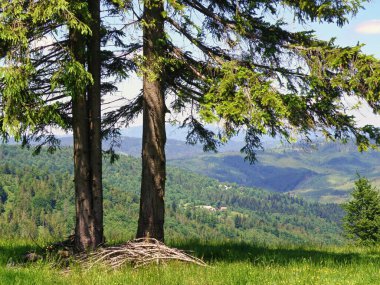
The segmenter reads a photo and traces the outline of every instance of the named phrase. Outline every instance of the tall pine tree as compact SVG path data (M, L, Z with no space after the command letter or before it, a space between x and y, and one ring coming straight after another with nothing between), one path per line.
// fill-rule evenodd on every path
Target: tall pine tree
M310 133L320 132L330 139L348 139L354 136L361 149L368 147L371 138L378 142L379 131L372 126L358 127L353 117L346 113L345 96L357 96L366 100L377 110L379 89L378 80L380 69L379 63L375 58L361 54L360 47L338 47L331 41L323 41L316 39L313 33L307 31L293 32L288 30L285 22L279 15L283 12L287 12L300 22L314 21L343 24L360 9L360 5L366 1L219 1L158 1L145 1L141 18L144 47L140 65L144 83L143 96L107 116L110 121L124 116L126 122L143 109L143 168L141 190L141 201L138 236L154 237L163 240L165 175L165 156L163 152L165 144L165 112L188 114L181 124L189 129L187 139L189 143L203 142L205 150L215 150L219 144L225 142L240 132L245 132L245 145L242 151L252 163L255 159L255 151L262 147L261 140L263 135L277 136L290 141L301 135L309 138ZM221 126L217 134L205 127L206 123L217 123ZM134 6L134 12L137 16L140 11ZM163 106L164 102L170 104L170 108Z
M148 0L144 2L144 11L142 20L143 30L143 123L142 150L142 173L141 182L140 213L138 222L137 237L152 237L160 240L164 240L164 233L163 228L165 207L164 202L166 171L165 144L166 140L165 125L165 116L166 112L165 99L165 79L164 64L163 60L167 51L165 38L164 25L164 1L160 0Z
M101 117L101 95L115 90L114 78L125 77L128 61L110 50L101 50L101 44L106 45L111 41L120 42L121 31L101 26L100 0L79 1L41 1L37 3L26 1L7 2L3 0L0 26L1 32L0 41L7 49L3 56L3 63L0 75L2 111L1 115L2 133L5 138L10 135L26 144L35 141L41 142L36 151L44 144L50 145L50 150L54 150L58 142L51 129L57 127L73 131L74 141L74 170L76 210L75 245L78 250L84 250L94 248L104 242L103 229L102 172ZM111 2L106 2L109 12L114 13L120 8ZM122 45L126 54L135 48ZM111 82L104 81L106 77L111 77ZM52 42L45 43L46 38Z

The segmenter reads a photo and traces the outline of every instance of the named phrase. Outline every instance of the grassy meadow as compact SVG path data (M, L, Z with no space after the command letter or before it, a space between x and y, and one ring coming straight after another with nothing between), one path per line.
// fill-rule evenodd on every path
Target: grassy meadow
M72 285L103 284L255 284L380 284L380 248L361 248L346 245L340 222L344 214L339 205L314 203L295 196L225 183L177 168L168 168L166 211L166 233L168 245L189 251L206 261L209 266L205 267L175 262L136 269L128 266L116 271L101 267L85 270L72 261L63 261L52 255L43 260L26 263L23 257L27 252L39 252L39 248L54 240L61 240L68 236L74 227L74 205L72 167L70 159L72 149L64 148L52 157L45 153L38 156L32 156L30 152L11 146L0 146L0 157L2 161L0 168L0 285L27 284L68 284ZM110 241L127 240L135 232L139 203L140 160L122 155L115 164L104 163L104 178L105 232ZM227 211L208 211L201 209L200 205L225 206Z
M210 267L201 267L194 265L175 262L136 269L126 266L119 270L110 270L100 267L89 270L85 270L74 263L70 264L70 271L66 271L66 266L59 266L56 258L52 257L32 263L24 263L23 256L26 252L37 250L33 242L1 240L0 245L0 284L110 284L234 284L358 284L380 284L380 248L330 247L302 246L304 247L284 246L274 247L235 242L210 241L206 242L192 241L182 241L168 242L173 246L183 249L193 251L193 254L204 259Z

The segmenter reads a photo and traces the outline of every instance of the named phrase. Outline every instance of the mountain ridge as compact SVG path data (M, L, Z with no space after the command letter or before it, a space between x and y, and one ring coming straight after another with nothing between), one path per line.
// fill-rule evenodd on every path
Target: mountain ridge
M342 235L341 220L344 213L338 205L332 204L325 205L309 202L297 196L278 193L272 193L231 183L223 183L208 177L174 167L168 166L167 173L165 230L169 238L236 239L242 238L259 243L291 243L295 244L316 243L342 244L346 241ZM15 146L0 145L0 231L0 235L40 239L61 238L70 234L74 224L74 194L72 156L72 148L63 148L54 154L49 154L44 151L36 156L32 156L31 151ZM126 240L134 236L138 218L141 160L128 156L121 155L119 160L112 164L105 160L103 166L104 204L106 235L110 240ZM226 207L224 211L211 211L202 206L218 208Z
M310 199L321 202L332 202L341 203L348 200L358 173L367 176L376 186L380 186L380 168L377 164L380 158L379 152L373 151L359 153L354 144L344 144L319 142L309 145L301 143L290 145L270 145L262 150L257 151L257 162L251 165L244 160L244 155L239 152L243 142L233 142L223 147L216 153L210 152L204 153L201 145L191 145L179 140L167 139L166 154L168 165L179 167L217 179L223 182L230 182L245 186L260 188L275 192L295 194ZM120 146L115 149L119 153L131 155L137 158L141 157L141 138L120 137ZM72 146L72 137L60 137L63 146ZM108 148L108 143L104 141L104 148Z
M348 200L358 174L367 176L375 185L380 186L380 167L376 164L380 159L380 152L372 151L362 153L358 152L355 145L351 144L344 145L333 143L318 143L312 148L307 149L299 148L274 148L258 152L257 156L258 160L253 166L245 163L243 155L235 153L221 153L214 155L205 154L182 160L171 160L170 164L183 167L189 170L204 174L224 182L231 182L246 186L263 188L275 192L295 194L310 199L322 202L336 202L341 203Z

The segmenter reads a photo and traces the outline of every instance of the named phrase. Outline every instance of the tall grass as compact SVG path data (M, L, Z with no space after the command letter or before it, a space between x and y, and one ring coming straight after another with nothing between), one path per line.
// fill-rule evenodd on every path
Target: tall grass
M67 273L64 267L53 266L55 262L52 258L34 263L23 263L23 255L27 251L34 250L33 244L22 241L13 242L7 241L0 241L0 284L76 284L80 285L93 284L252 284L374 284L380 284L380 248L371 248L306 246L302 247L286 246L281 247L259 246L247 243L214 241L171 241L171 245L187 250L192 250L193 254L204 259L211 266L204 268L193 265L176 262L165 265L156 265L144 268L136 269L127 266L117 271L112 271L99 267L87 271L75 265L71 265L71 271Z

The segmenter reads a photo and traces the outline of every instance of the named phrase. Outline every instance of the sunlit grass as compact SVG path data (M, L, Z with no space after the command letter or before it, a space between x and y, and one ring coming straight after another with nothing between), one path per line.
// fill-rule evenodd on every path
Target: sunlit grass
M66 267L56 266L51 257L46 261L40 261L33 263L23 263L23 256L26 251L33 250L33 244L21 241L14 242L0 241L0 284L130 284L261 284L376 284L380 284L380 248L335 247L311 246L300 247L290 246L275 247L269 246L259 246L247 243L212 241L170 241L171 245L187 250L192 250L194 255L201 257L208 263L210 267L204 267L176 262L164 265L155 265L144 268L134 269L128 266L116 271L99 267L87 271L72 264L70 272L66 272Z

